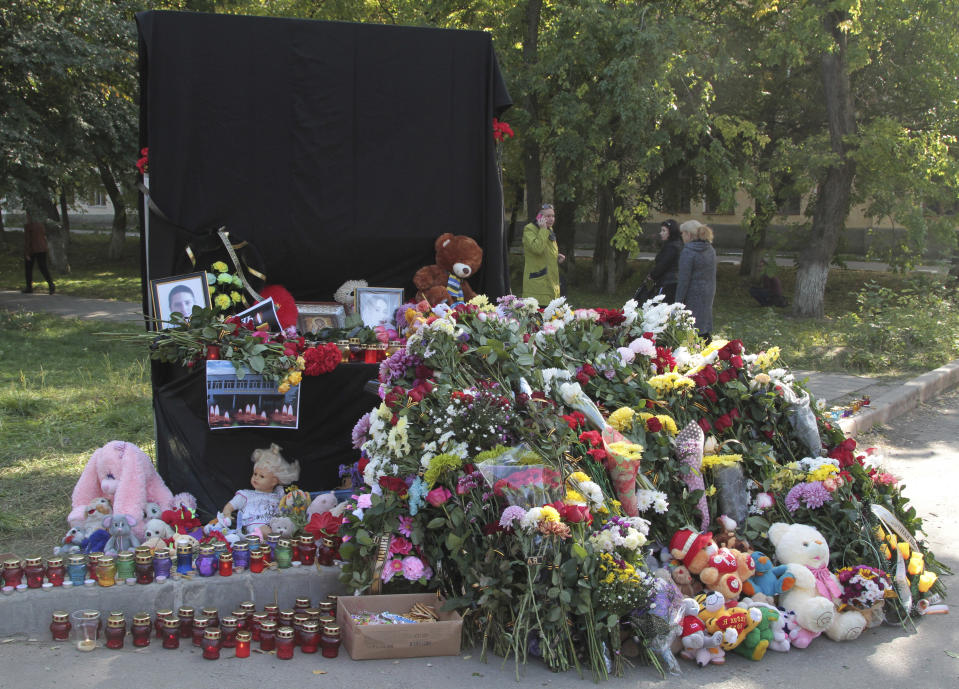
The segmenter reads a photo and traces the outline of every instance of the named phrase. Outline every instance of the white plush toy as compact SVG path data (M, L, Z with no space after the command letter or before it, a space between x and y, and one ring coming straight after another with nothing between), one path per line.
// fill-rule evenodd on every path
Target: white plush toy
M795 612L800 631L797 637L793 639L792 645L801 648L807 647L811 641L824 632L834 641L846 641L858 638L866 626L866 619L857 611L838 612L837 605L841 591L838 579L829 569L829 547L827 541L818 530L811 526L802 524L775 523L768 528L769 541L776 547L776 556L780 563L789 565L789 569L796 579L795 585L780 596L780 606Z
M147 521L144 527L144 540L142 544L155 549L156 547L165 545L165 539L171 538L176 534L171 526L160 519L155 518Z

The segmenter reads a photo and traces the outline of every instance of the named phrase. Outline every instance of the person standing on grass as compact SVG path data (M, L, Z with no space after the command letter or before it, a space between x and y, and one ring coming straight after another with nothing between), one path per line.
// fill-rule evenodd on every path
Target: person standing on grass
M552 229L555 222L555 210L551 204L543 204L534 221L525 226L523 234L524 262L523 285L523 298L534 297L543 308L561 295L561 289L559 275L559 264L565 260L565 256L559 252L555 234Z
M639 301L643 291L651 297L661 293L665 296L664 303L670 304L675 302L679 258L683 247L679 223L673 219L667 219L661 225L659 235L663 243L654 260L653 266L634 296Z
M709 227L696 220L688 220L679 227L684 245L679 258L676 294L676 302L684 304L692 312L699 335L709 341L713 327L712 309L716 287L717 264L715 251L712 245L713 233Z
M24 228L25 250L25 268L26 286L21 292L26 293L33 293L33 266L36 261L41 273L47 282L50 294L55 294L55 286L47 265L47 258L48 246L43 223L34 221L31 215L27 213Z

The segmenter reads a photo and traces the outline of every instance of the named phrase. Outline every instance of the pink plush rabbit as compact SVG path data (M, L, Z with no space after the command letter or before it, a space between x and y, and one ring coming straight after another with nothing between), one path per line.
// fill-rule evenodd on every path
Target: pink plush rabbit
M72 510L66 519L73 527L83 523L88 505L96 498L105 497L112 502L114 514L132 515L137 522L133 533L142 538L144 508L148 502L155 502L163 509L170 509L174 507L173 495L157 472L150 458L135 445L121 441L111 441L94 452L84 469L73 491L72 498Z

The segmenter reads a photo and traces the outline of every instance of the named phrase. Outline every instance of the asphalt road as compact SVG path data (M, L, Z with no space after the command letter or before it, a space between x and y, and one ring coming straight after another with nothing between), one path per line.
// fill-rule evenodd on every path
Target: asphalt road
M146 649L113 651L101 649L83 655L68 644L58 644L45 640L0 642L0 689L148 686L208 689L219 686L241 689L249 687L343 687L405 689L457 689L517 686L512 662L504 666L497 657L481 663L476 652L466 651L457 657L352 662L344 652L335 660L297 654L290 662L255 654L247 660L224 656L220 661L205 661L191 645L168 652L155 643ZM701 669L684 662L684 675L663 680L649 667L629 668L624 677L612 679L604 685L613 688L647 686L740 689L866 687L873 689L927 689L959 686L959 606L951 614L931 616L920 621L914 634L890 625L867 631L858 641L840 645L822 637L807 649L781 654L771 652L758 664L732 654L726 665ZM901 478L914 505L925 520L927 540L941 561L959 572L959 540L953 538L950 527L959 522L959 505L952 492L959 483L959 392L953 391L898 418L880 432L861 437L860 444L881 445L887 453L885 468ZM580 679L575 673L553 674L535 661L524 668L520 678L523 686L571 688L591 685L590 678Z

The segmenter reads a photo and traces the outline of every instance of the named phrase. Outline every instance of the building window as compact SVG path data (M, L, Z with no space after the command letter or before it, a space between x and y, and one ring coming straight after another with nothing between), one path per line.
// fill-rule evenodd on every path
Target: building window
M101 189L91 191L89 198L89 205L94 206L105 207L107 204L107 194Z

